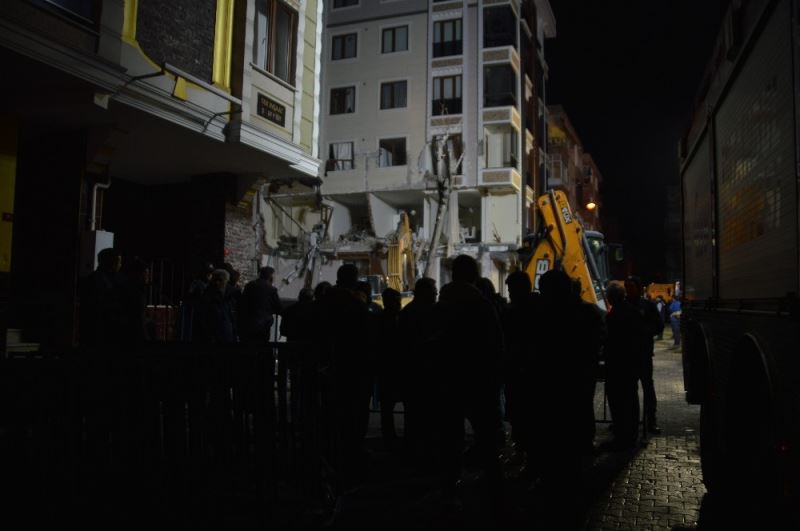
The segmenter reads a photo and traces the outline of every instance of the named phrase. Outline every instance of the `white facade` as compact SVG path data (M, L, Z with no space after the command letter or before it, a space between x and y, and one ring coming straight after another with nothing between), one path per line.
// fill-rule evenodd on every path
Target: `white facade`
M433 139L442 135L459 138L463 157L458 167L452 166L452 189L440 245L433 256L435 276L442 283L449 279L442 260L460 253L473 254L481 263L482 273L502 289L505 271L515 258L525 232L527 211L535 194L523 177L523 155L543 143L524 130L522 117L534 84L520 63L521 38L533 43L554 35L555 23L547 1L524 2L529 10L536 6L538 27L528 33L518 0L495 1L361 0L349 7L334 7L348 2L327 0L322 52L321 120L319 158L324 161L321 195L335 209L327 237L341 260L350 259L340 246L357 247L360 239L368 247L392 234L401 210L407 213L416 236L420 276L439 207L430 146ZM394 108L381 108L396 104L387 85L398 82L405 85L405 103ZM405 164L387 165L389 158L396 157L394 141L404 144ZM486 16L500 21L501 30L485 36ZM397 27L401 37L395 40Z

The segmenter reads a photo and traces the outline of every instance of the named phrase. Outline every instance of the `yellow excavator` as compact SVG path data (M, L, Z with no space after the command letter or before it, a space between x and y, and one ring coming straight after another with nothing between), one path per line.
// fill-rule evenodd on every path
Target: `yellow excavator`
M382 294L383 290L388 287L396 290L402 294L401 303L403 307L413 299L413 289L416 277L416 261L413 249L413 235L410 225L408 216L406 212L400 211L400 219L396 231L388 238L387 271L387 275L368 275L362 279L369 282L372 289L372 301L383 307Z
M389 240L387 259L387 283L389 287L403 293L412 289L416 277L415 272L415 259L413 249L412 233L407 212L400 212L400 220L396 231Z
M608 274L606 248L603 235L598 232L586 231L580 221L573 213L565 193L560 190L551 190L537 199L537 206L542 221L541 228L532 243L533 252L525 270L531 279L536 292L541 276L552 269L560 269L573 279L580 281L582 299L606 310L605 291Z

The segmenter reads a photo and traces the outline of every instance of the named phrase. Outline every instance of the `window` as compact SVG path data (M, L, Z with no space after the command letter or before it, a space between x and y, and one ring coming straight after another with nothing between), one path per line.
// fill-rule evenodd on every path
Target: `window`
M490 7L484 10L484 47L514 46L516 49L516 36L517 18L514 12L510 6Z
M381 139L379 142L379 157L378 162L380 167L401 166L406 164L406 142L405 138L393 138L389 139Z
M359 4L359 0L333 0L333 7L334 9L338 8L356 6Z
M354 155L353 142L338 142L329 144L329 155L327 165L326 167L327 171L345 171L354 169Z
M516 73L510 65L503 64L501 65L493 65L484 67L484 107L508 106L512 106L516 104Z
M383 83L381 85L381 93L380 108L382 109L403 108L407 106L407 81L399 81Z
M510 131L507 131L502 134L502 167L517 167L517 134L515 130L511 129Z
M458 55L462 53L462 19L451 19L453 20L439 21L434 23L434 41L433 56L437 57L453 55Z
M344 87L331 89L330 110L331 115L337 114L354 113L355 109L355 86L351 86L349 87Z
M332 42L332 60L337 60L357 57L357 34L352 32L351 34L339 35L333 37Z
M297 13L280 0L258 0L256 4L255 35L253 55L255 64L284 81L294 84L295 80L295 58L297 23Z
M382 29L382 53L390 53L408 50L408 26L402 26L398 27Z
M459 114L462 112L462 75L453 76L435 77L433 80L433 96L432 115Z
M485 167L489 168L510 167L517 167L518 157L518 136L516 130L510 127L503 127L501 128L492 128L486 131L484 143L485 151Z

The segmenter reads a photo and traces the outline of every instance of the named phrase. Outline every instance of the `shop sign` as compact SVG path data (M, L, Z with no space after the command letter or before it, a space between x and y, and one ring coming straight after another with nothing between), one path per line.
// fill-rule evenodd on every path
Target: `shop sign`
M285 121L286 107L262 94L258 94L257 107L257 114L262 117L275 123L285 128Z

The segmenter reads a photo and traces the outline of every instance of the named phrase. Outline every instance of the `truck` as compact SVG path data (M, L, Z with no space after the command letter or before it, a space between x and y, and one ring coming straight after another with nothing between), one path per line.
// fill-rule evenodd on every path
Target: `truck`
M602 309L606 310L605 290L608 279L608 254L602 233L585 230L579 218L572 213L566 194L561 190L553 189L538 197L537 204L540 220L540 229L531 241L532 253L525 269L533 284L534 291L538 291L539 281L542 275L553 269L561 269L571 278L581 283L581 298L585 301L597 305Z
M799 131L798 1L752 1L731 2L697 98L693 119L679 146L682 199L683 269L682 351L687 402L700 405L700 448L703 479L709 492L738 496L749 503L771 508L763 514L797 514L800 488L800 311L797 295L800 287L798 212Z

